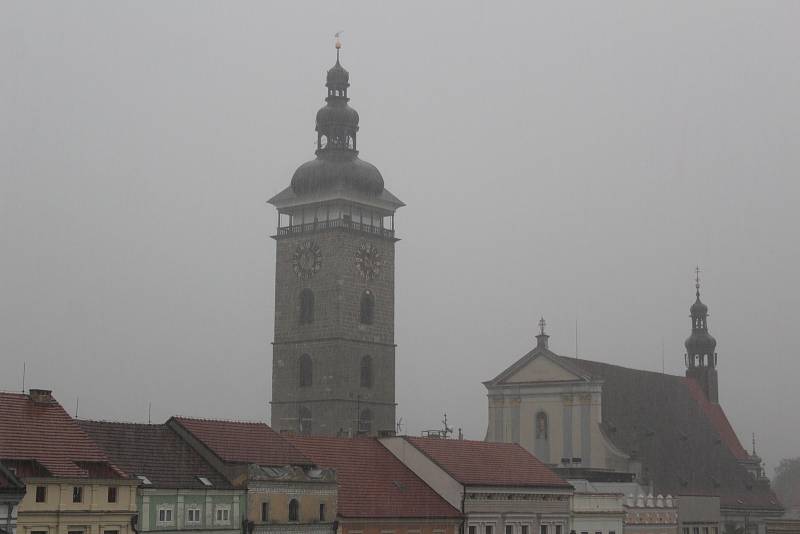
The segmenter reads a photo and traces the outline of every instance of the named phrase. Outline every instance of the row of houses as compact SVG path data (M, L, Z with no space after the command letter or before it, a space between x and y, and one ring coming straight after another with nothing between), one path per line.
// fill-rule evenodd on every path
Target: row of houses
M142 534L150 532L216 534L319 533L356 534L694 534L719 534L719 502L699 505L695 497L649 496L634 481L601 483L562 477L517 444L411 437L355 438L315 437L275 433L267 424L173 417L161 425L79 420L71 418L48 390L31 390L28 394L0 392L0 534Z

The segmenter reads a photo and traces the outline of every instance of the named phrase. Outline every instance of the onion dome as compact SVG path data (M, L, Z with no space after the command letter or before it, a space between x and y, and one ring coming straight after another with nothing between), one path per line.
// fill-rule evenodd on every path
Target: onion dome
M693 330L692 334L686 339L685 344L688 355L709 355L714 354L717 342L714 337L709 334L707 330Z
M695 301L690 308L690 314L693 316L699 315L706 316L708 315L708 306L701 302L699 296L699 292Z
M326 153L320 155L315 159L302 164L294 173L291 183L292 190L298 195L316 192L333 190L339 188L355 190L368 194L378 195L383 191L384 181L378 169L373 165L360 159L354 154L341 154L337 155Z
M335 190L348 190L371 195L380 195L384 188L383 178L375 166L358 158L357 143L357 136L359 128L359 113L348 104L349 72L341 66L339 59L339 49L341 45L337 39L337 62L327 73L326 87L328 88L325 106L318 111L316 117L317 147L316 158L301 165L294 173L291 183L292 190L298 195Z
M346 87L349 86L349 72L343 68L339 61L338 54L337 55L337 62L329 71L328 69L326 87L337 86L342 86Z
M690 311L692 323L692 331L690 336L686 339L685 344L688 356L703 355L712 355L715 353L716 341L714 337L709 334L707 325L708 307L700 299L699 286L700 288L699 277L699 266L696 270L696 301L690 306Z

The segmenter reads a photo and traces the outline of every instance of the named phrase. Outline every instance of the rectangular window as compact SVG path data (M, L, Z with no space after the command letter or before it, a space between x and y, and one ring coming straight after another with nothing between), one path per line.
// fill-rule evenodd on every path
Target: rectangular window
M192 523L196 524L200 523L200 508L189 508L187 512L187 523Z
M264 522L268 522L269 520L269 503L267 502L262 502L261 507L261 521Z
M548 525L540 525L540 534L548 534Z
M326 507L324 503L320 503L319 506L319 520L321 521L325 521L326 517Z
M562 525L556 525L555 528L555 534L562 534Z
M81 503L83 500L83 494L82 490L83 488L79 486L75 486L77 487L73 487L73 495L72 499L73 503Z
M104 530L103 533L106 534L119 534L119 531L117 530Z
M513 531L513 525L506 525L505 528L505 533L508 534L514 534Z
M616 534L616 532L612 530L611 530L607 533L610 534Z
M68 531L68 534L84 534L84 531L82 530L75 530L71 531Z
M225 507L217 507L216 512L216 522L220 524L228 524L230 520L230 512L229 508Z
M688 527L683 527L682 531L683 533L684 534L690 534L690 528Z
M692 534L700 534L700 528L698 527L692 527Z
M529 532L529 530L528 525L521 525L521 534L528 534Z
M477 527L474 525L470 525L468 528L468 534L477 534Z
M35 498L35 502L40 503L45 502L46 500L46 486L37 486L36 489Z
M703 533L704 534L709 534L709 527L703 527L702 531Z
M170 508L160 508L158 511L158 523L172 523L173 519L173 510Z
M602 534L602 531L596 531L595 534Z
M711 527L712 533L713 534L718 534L718 528L716 527Z
M493 534L493 526L491 525L486 525L485 528L484 534Z
M107 499L109 503L116 503L117 501L117 487L109 487L108 490Z

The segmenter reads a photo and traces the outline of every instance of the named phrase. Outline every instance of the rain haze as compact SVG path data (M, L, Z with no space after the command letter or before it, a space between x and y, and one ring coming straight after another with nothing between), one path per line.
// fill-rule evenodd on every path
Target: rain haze
M682 375L696 265L700 265L703 301L710 307L709 329L717 340L720 399L743 444L755 433L770 474L780 459L800 454L798 395L800 300L797 198L800 167L800 4L792 2L418 3L175 2L150 3L66 2L4 2L0 10L0 295L0 390L21 390L24 361L27 387L49 388L71 413L89 418L140 421L162 422L172 414L269 421L275 278L275 209L265 201L287 186L296 167L314 156L314 114L323 104L325 71L334 64L333 33L343 29L342 63L350 72L350 104L360 112L359 154L380 169L388 188L408 205L397 212L396 284L397 412L408 434L439 427L443 415L468 438L484 439L488 417L485 382L534 347L539 317L546 318L551 348L560 354Z

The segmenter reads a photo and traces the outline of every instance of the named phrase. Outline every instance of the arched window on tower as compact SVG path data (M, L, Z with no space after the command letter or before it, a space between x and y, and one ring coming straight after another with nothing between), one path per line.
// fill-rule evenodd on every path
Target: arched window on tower
M308 354L304 354L300 356L299 365L299 386L302 387L311 386L313 382L313 373L312 362L311 358Z
M360 383L361 387L371 388L373 383L373 376L372 357L368 355L364 355L361 360L360 373Z
M289 503L289 521L294 522L299 521L299 503L297 499L291 499Z
M302 324L308 324L313 322L314 318L314 295L312 289L306 288L300 292L300 305L299 322Z
M369 435L372 431L372 424L373 416L371 410L366 408L361 411L359 416L358 433Z
M300 406L299 411L299 416L300 430L301 434L310 435L312 431L312 416L311 411L308 407L304 406Z
M360 311L360 322L363 324L372 324L374 320L374 313L375 301L374 294L369 290L365 290L361 296Z

